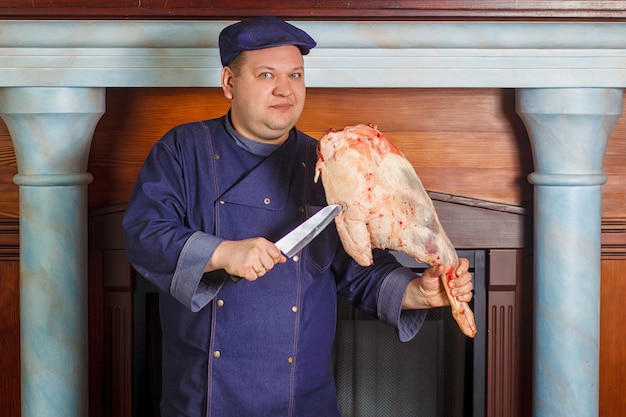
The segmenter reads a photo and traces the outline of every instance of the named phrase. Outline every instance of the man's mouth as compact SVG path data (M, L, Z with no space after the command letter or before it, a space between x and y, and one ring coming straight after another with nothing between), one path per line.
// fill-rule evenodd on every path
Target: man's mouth
M289 110L292 106L291 104L287 103L281 103L283 104L278 104L271 106L273 108L280 111L284 111Z

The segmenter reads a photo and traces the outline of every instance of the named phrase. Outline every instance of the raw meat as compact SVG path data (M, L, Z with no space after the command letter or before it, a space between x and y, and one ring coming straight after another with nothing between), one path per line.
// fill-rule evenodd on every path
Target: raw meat
M468 304L451 296L448 281L454 277L458 261L457 253L440 223L432 201L425 190L413 167L400 150L377 130L376 126L370 124L350 126L338 131L331 128L321 139L318 148L315 182L321 177L329 204L340 204L344 208L335 219L338 232L345 250L359 265L368 266L373 263L372 248L390 249L405 253L424 263L431 265L443 264L447 266L445 274L441 278L450 302L452 314L464 334L473 338L476 332L473 314Z

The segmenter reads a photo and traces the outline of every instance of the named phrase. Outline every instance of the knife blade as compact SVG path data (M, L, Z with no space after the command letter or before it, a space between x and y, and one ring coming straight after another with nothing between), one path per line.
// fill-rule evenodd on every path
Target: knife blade
M342 206L337 204L324 207L315 214L274 243L288 258L292 258L297 253L312 241L329 224L342 209Z
M328 205L323 208L278 240L275 244L288 258L291 258L308 244L324 230L342 209L342 205ZM229 275L233 282L237 282L242 279L239 277Z

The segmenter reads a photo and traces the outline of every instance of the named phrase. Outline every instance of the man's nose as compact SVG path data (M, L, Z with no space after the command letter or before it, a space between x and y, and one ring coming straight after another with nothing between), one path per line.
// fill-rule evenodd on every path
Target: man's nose
M281 78L278 79L274 89L274 93L277 95L284 96L290 95L292 93L292 89L289 80L285 79L281 77Z

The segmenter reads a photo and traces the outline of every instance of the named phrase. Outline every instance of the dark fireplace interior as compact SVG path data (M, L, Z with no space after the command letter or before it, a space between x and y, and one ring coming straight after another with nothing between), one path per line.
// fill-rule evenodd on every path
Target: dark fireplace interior
M344 417L476 417L485 415L486 379L486 342L484 332L473 339L466 338L458 328L448 308L430 309L425 323L416 337L409 342L400 342L393 329L362 313L340 298L338 305L338 323L333 354L329 366L336 379L338 402ZM159 406L161 383L161 356L158 293L144 280L137 276L134 280L133 311L133 417L160 417ZM458 255L469 259L476 295L472 304L478 328L486 329L486 250L461 250ZM395 254L403 264L419 272L426 267L401 254Z

